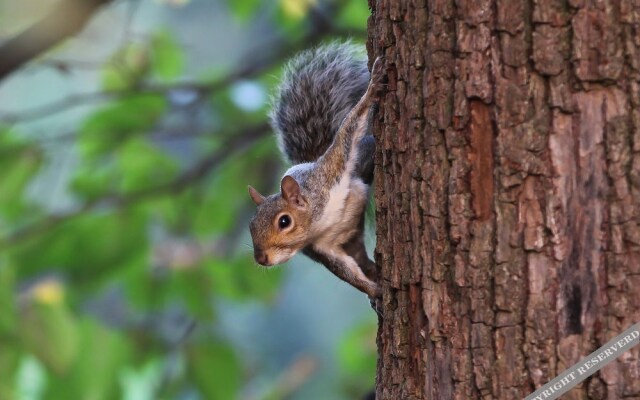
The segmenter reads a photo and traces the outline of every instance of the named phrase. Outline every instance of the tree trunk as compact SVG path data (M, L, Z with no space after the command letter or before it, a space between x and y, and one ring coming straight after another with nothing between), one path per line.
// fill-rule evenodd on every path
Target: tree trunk
M640 0L426 0L369 0L374 13L370 21L369 54L386 58L389 82L375 124L377 144L376 173L377 239L376 260L383 270L383 317L379 326L377 399L522 399L640 319ZM566 394L562 399L640 399L640 347L636 347Z

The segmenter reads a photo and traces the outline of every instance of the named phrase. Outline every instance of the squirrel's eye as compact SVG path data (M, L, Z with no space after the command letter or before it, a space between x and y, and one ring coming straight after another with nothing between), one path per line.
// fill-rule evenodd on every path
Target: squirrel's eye
M278 225L280 229L284 229L290 226L291 222L291 218L287 215L285 214L280 217L278 221Z

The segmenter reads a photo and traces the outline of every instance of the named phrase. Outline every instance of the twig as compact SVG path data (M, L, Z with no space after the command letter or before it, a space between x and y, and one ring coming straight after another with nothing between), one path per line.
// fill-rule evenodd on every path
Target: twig
M139 11L142 0L130 0L129 8L127 11L127 15L124 24L124 28L122 33L121 42L121 47L124 47L128 41L131 35L134 22L135 18Z
M60 100L24 111L14 113L0 112L0 124L11 125L24 120L32 121L38 119L79 106L130 96L149 94L165 94L177 90L188 90L195 91L203 95L215 92L225 88L236 81L249 78L267 70L285 57L312 43L316 42L325 35L335 29L326 16L318 12L311 12L309 19L311 27L307 35L293 44L285 45L287 38L279 34L268 47L272 50L259 54L264 54L261 60L255 51L244 61L239 63L240 67L225 77L212 82L181 82L170 84L155 84L149 83L122 90L117 90L74 94Z
M187 130L185 127L172 127L172 130L152 132L144 137L154 141L166 141L187 139L212 137L211 131L205 129L198 131ZM79 139L78 131L64 131L55 135L47 136L43 135L32 139L32 142L40 145L67 144ZM4 153L2 148L0 148L0 156Z
M317 371L317 360L308 355L301 355L296 358L273 382L265 391L254 395L244 396L245 400L264 400L285 399L289 397L308 381L311 376Z
M150 187L126 194L113 194L89 201L79 207L75 210L63 213L52 215L26 226L10 234L4 238L0 239L0 251L28 239L38 234L56 227L68 221L83 215L98 208L103 209L113 208L118 209L123 209L150 198L170 193L180 193L195 183L200 181L207 177L216 167L220 165L230 157L247 148L256 141L265 136L268 131L268 125L265 123L249 129L243 135L233 135L220 145L218 149L202 159L191 168L187 170L173 180Z
M175 373L175 364L170 364L171 359L178 357L183 347L197 326L198 322L195 318L186 316L189 319L180 337L173 343L169 347L167 351L167 364L166 364L161 378L154 391L156 395L152 398L159 399L163 398L163 394L168 387L172 378Z
M117 90L74 94L60 100L21 112L0 114L0 123L11 125L24 120L31 121L49 116L56 113L69 110L74 107L125 97L149 94L157 94L164 95L177 90L188 90L197 92L204 95L218 91L241 79L245 79L269 68L277 62L281 56L279 52L271 52L266 60L247 65L233 72L221 79L211 82L200 83L194 82L184 82L172 84L147 84L122 90Z
M83 28L91 16L102 6L114 0L64 0L59 2L52 12L19 34L5 42L0 48L0 80L5 78L24 64L33 59L56 44L75 34Z
M118 98L150 94L160 94L165 95L171 91L176 90L191 90L206 93L217 90L232 82L224 80L207 84L189 83L179 83L172 85L151 85L131 88L124 90L118 90L72 94L67 97L57 101L22 112L16 113L8 113L0 114L0 121L8 126L24 120L31 121L46 117L59 112L66 111L74 107L87 105L93 103L105 101Z

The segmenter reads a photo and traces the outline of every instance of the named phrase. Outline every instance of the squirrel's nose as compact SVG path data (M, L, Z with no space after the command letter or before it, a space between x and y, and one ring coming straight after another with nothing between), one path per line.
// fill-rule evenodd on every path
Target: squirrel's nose
M265 266L269 265L268 261L268 256L266 252L265 252L261 249L256 248L255 250L254 248L254 257L257 263L261 264L261 265Z

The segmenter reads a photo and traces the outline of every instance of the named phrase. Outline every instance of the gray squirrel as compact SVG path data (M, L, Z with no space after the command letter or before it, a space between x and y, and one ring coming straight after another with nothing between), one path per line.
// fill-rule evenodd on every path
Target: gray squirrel
M373 173L373 159L375 143L368 130L371 111L381 91L384 74L382 59L374 61L370 81L364 51L350 43L332 43L299 53L286 65L282 81L273 101L271 123L276 133L280 149L293 166L287 170L281 181L280 193L265 197L249 185L249 194L258 208L250 223L255 261L262 265L269 266L284 263L300 250L310 258L324 265L335 275L366 294L373 300L381 296L376 265L367 255L364 243L364 214Z

